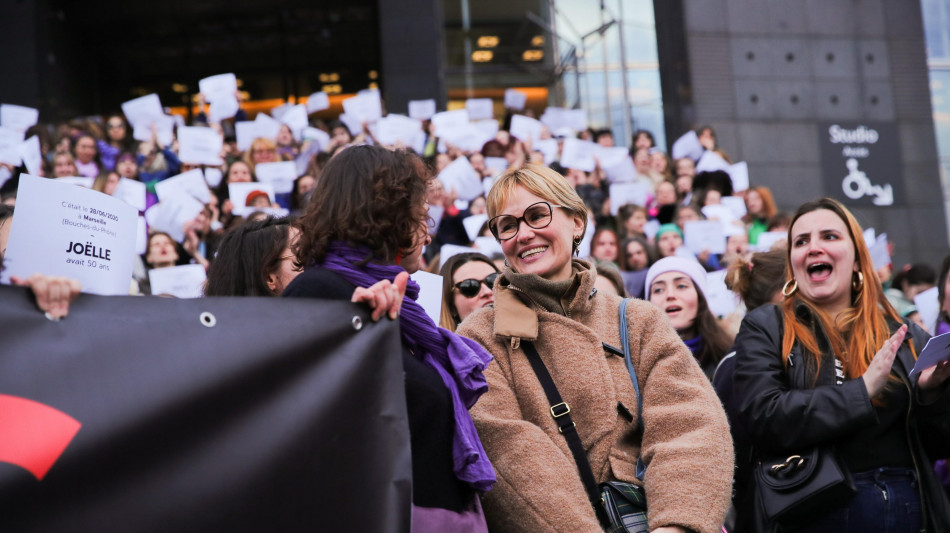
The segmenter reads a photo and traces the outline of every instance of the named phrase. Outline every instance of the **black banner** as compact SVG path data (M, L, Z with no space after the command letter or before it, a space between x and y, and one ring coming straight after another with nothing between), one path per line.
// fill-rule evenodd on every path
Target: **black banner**
M903 182L901 168L902 160L896 124L883 122L839 122L819 123L819 134L823 175L825 184L825 194L851 206L896 206L904 203Z
M411 466L398 323L385 320L373 324L364 310L349 302L299 299L223 298L180 300L159 298L80 296L63 322L50 322L36 309L26 289L0 286L0 532L113 532L408 531L411 499Z

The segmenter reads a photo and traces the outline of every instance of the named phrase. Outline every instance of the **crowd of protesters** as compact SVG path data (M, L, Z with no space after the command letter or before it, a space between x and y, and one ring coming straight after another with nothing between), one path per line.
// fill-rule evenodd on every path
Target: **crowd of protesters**
M912 377L911 369L929 335L950 332L949 255L938 271L923 263L898 269L873 262L862 228L844 206L828 198L803 205L793 215L780 211L768 187L735 179L725 168L703 165L702 153L732 164L709 125L695 131L701 152L674 160L645 129L620 143L609 130L546 124L526 139L511 124L534 113L509 110L475 143L442 137L435 120L418 120L420 142L388 141L378 125L310 120L309 134L282 124L273 138L257 137L240 151L233 120L209 124L203 109L194 125L213 129L221 138L220 165L184 160L178 138L164 144L155 128L146 141L136 141L123 113L33 126L24 135L39 137L42 159L39 176L87 186L111 196L125 179L145 184L144 214L167 203L155 185L198 168L206 179L198 210L186 219L150 225L129 293L150 294L148 271L195 263L207 272L204 295L322 297L361 301L374 309L374 318L401 316L405 371L428 383L407 386L416 486L413 515L418 528L450 526L458 531L597 530L599 515L588 505L580 479L563 479L575 468L556 424L542 418L548 407L529 367L512 357L522 339L556 352L596 337L617 336L617 324L603 322L625 296L642 300L630 313L643 363L645 425L616 426L617 412L598 413L593 400L617 383L599 363L553 353L548 365L584 377L597 392L559 383L591 434L584 443L598 479L642 482L651 503L650 528L666 531L762 530L752 471L766 455L798 453L818 445L833 445L854 477L854 497L826 504L821 513L797 520L802 531L836 531L840 520L891 521L889 497L900 504L902 525L889 531L938 531L950 526L950 506L940 485L950 486L941 458L950 455L942 429L947 426L946 362ZM402 307L407 280L400 272L426 270L443 275L440 331L421 309ZM41 308L61 317L79 290L75 281L40 276L12 281L33 287ZM229 185L257 182L262 164L292 160L298 170L288 193L254 189L238 202ZM22 166L0 165L6 179L0 190L0 259L6 247ZM732 464L701 465L700 457L729 456L723 411L713 399L713 382L731 427L737 466L732 507L727 519ZM595 149L592 167L579 168L566 146L577 141L623 152L623 161L606 163ZM434 391L441 395L442 426L411 403ZM691 240L697 221L716 222L723 243ZM635 185L642 193L637 203L618 199L614 185ZM934 294L939 316L924 316L914 301ZM695 489L689 480L716 492L686 505L683 492ZM472 378L452 364L464 356L478 361ZM458 390L482 379L485 369L489 393L473 408L483 390ZM672 396L680 380L679 400L701 410L700 423ZM524 457L518 439L537 443L536 456ZM520 391L513 375L523 372L531 388ZM432 456L444 459L438 468L421 467ZM626 366L610 361L611 372L626 376ZM652 465L646 478L637 470L639 459ZM466 434L468 448L455 443L452 434ZM633 389L616 393L631 403ZM415 352L431 354L420 365Z

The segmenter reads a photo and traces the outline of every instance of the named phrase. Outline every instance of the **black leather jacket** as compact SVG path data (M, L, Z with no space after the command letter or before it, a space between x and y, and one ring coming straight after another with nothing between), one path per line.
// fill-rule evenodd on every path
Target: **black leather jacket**
M803 357L801 346L796 344L791 351L787 368L783 365L781 347L783 330L782 317L775 306L767 305L754 310L745 317L736 340L736 368L734 381L740 414L753 445L760 450L781 454L844 438L858 429L877 423L877 418L862 379L849 380L834 386L834 360L830 350L823 353L820 374L815 382L813 360ZM921 404L918 397L917 376L907 377L916 360L906 339L899 350L892 370L910 391L912 400L907 414L906 428L908 440L920 483L926 531L950 531L950 504L933 470L933 459L950 457L950 387L945 386L939 400L929 405ZM917 352L923 349L930 335L910 323L907 338L912 339ZM813 318L807 306L799 305L795 313L808 322ZM828 344L820 329L816 328L819 347ZM900 324L891 324L892 332L897 330Z

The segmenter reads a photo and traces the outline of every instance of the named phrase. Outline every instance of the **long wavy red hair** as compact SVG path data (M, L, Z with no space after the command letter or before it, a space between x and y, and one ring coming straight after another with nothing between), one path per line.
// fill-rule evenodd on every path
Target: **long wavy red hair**
M799 302L806 304L819 320L834 352L842 362L847 376L853 379L863 375L877 351L891 335L886 319L901 323L901 318L886 298L874 270L869 251L865 243L861 227L850 211L839 202L830 198L823 198L803 204L797 211L789 224L788 238L789 246L786 255L786 265L788 280L794 280L791 262L792 230L797 220L805 214L822 209L835 213L846 225L855 253L855 261L864 281L857 290L852 286L851 306L834 319L818 305L798 291L785 299L782 308L785 325L782 344L783 362L787 365L788 355L796 342L801 344L808 356L815 357L816 369L820 369L821 359L820 350L811 328L797 317L795 309Z

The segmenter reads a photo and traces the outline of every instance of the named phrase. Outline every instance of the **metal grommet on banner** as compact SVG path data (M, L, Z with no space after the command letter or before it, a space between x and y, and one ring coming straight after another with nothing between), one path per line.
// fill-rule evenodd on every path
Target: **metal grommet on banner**
M208 312L202 312L199 316L199 320L202 325L206 327L211 328L216 325L216 317L212 313Z
M352 324L353 328L357 331L361 330L363 323L362 319L358 316L354 316L352 319Z

